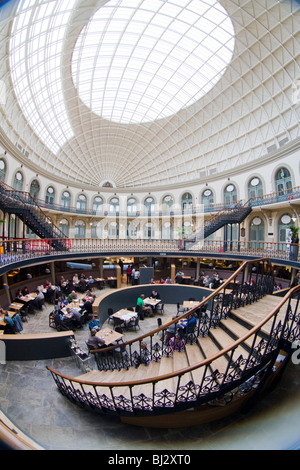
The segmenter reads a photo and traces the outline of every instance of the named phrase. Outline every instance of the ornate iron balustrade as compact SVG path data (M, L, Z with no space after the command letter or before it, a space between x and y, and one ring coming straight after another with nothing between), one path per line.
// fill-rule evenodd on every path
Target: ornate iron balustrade
M281 348L290 348L292 343L299 339L299 306L300 286L296 286L284 297L277 308L268 314L265 319L253 328L245 335L217 354L193 366L161 376L132 382L94 383L68 377L48 367L60 392L78 405L98 412L122 415L148 416L155 414L164 414L189 408L206 403L214 404L216 400L224 404L263 384L269 375ZM254 274L254 280L251 269L245 279L249 289L238 288L229 303L220 303L217 297L224 293L220 288L202 301L200 305L173 321L177 322L188 315L197 311L206 303L211 301L212 311L198 316L197 330L186 341L193 343L199 335L205 336L210 328L216 328L220 320L228 314L229 309L245 303L250 303L270 291L272 275L269 260L256 260L254 264L265 267ZM117 367L126 368L132 365L136 367L141 363L145 363L144 356L148 362L158 361L166 354L172 354L154 337L159 333L163 333L170 323L146 335L142 336L136 340L124 344L129 354L116 360L116 354L122 355L122 351L112 352L118 347L108 348L96 354L104 356L98 363L105 368ZM221 356L227 356L227 367L222 370L216 364ZM244 356L239 353L239 346L246 341L251 344ZM231 277L230 282L235 281L237 273L254 265L247 262ZM198 371L199 381L191 380L190 374ZM283 308L287 309L283 321L279 319L279 313ZM141 347L147 336L149 344L146 350ZM270 331L267 337L263 330L267 325ZM169 384L171 379L176 382L172 388ZM215 299L217 307L213 307ZM111 356L108 360L109 349Z
M21 239L3 240L0 244L2 247L2 254L0 254L0 266L4 266L13 263L26 261L37 257L62 255L64 252L69 255L90 254L88 255L103 253L154 253L167 256L168 254L193 255L216 255L219 257L230 255L236 255L243 259L247 257L255 258L260 257L268 257L275 260L286 261L299 261L298 245L295 246L295 250L291 252L289 243L259 242L233 242L228 245L226 251L221 242L204 242L193 247L193 249L183 250L179 240L109 239L63 239ZM57 250L55 246L59 240L64 247L64 249Z

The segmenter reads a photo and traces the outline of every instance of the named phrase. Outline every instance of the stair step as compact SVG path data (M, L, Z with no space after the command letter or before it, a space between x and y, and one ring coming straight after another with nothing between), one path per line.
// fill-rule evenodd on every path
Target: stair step
M198 342L201 350L202 351L205 358L209 358L215 355L221 351L218 347L209 336L207 336L202 338L198 338ZM218 371L222 373L226 372L228 364L228 360L223 356L220 356L220 357L212 361L211 366L212 371L214 371L218 368Z
M221 328L217 328L210 331L209 335L214 339L214 341L218 343L220 349L223 349L229 347L233 344L235 340L230 336L226 333L226 331ZM247 353L247 352L243 346L241 345L236 348L232 357L232 361L236 361L240 356L246 357ZM231 351L227 354L231 357Z
M253 304L247 305L238 309L234 311L233 315L241 321L242 321L249 325L249 329L255 326L261 321L274 309L278 306L282 299L272 295L268 295ZM272 324L273 320L272 319L261 329L265 334L269 334ZM279 318L283 320L286 312L286 305L279 313Z
M186 345L186 352L189 365L189 366L193 366L203 361L205 358L202 353L197 343L193 345ZM206 368L207 367L201 367L192 371L191 374L192 379L195 385L201 385Z

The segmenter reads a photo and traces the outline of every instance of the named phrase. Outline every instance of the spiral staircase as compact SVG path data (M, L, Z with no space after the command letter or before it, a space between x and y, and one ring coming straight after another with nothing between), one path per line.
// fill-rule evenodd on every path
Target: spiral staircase
M160 328L122 344L91 352L98 368L73 378L64 375L48 367L60 392L74 403L93 412L119 416L121 421L133 425L155 427L178 427L189 426L219 419L255 402L263 393L275 384L291 356L294 342L299 339L299 308L300 286L289 290L283 298L273 294L273 273L269 258L245 262L228 280L195 307L172 320L167 318ZM165 331L172 322L178 324L191 313L197 317L196 327L184 334L185 346L183 351L171 351L165 340Z

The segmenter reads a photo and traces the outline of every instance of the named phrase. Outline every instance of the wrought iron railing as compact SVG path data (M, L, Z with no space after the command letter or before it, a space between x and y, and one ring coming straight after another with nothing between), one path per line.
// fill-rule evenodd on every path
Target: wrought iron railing
M196 244L193 249L183 250L180 240L111 239L65 239L61 239L62 243L60 250L56 250L56 244L60 239L20 239L4 240L0 242L0 266L5 266L15 262L29 260L37 257L61 255L63 251L62 246L64 247L66 253L71 256L81 254L98 255L102 253L154 253L164 256L176 253L187 256L196 254L209 256L232 255L236 255L242 259L249 257L253 258L262 257L268 257L274 260L289 261L299 261L299 245L295 245L292 251L290 243L235 241L227 244L225 249L224 244L218 241L206 241Z
M149 416L155 414L163 414L186 409L216 400L229 400L253 389L258 377L261 386L271 372L281 347L290 348L292 343L299 339L299 307L300 285L289 291L277 307L245 335L217 353L194 365L163 375L135 381L125 382L97 383L68 377L48 367L60 392L78 405L98 412L134 416ZM137 367L141 364L151 364L161 360L165 355L172 354L162 340L157 340L157 334L163 334L171 322L176 323L192 313L199 312L196 329L190 335L187 331L186 344L194 344L199 336L206 336L210 328L216 328L232 309L254 301L270 291L272 286L272 269L269 260L261 259L254 262L247 262L222 286L202 301L200 305L168 323L146 335L141 336L134 341L124 343L125 351L116 350L120 345L95 352L98 366L102 369ZM220 369L218 361L225 355L227 359L227 367ZM248 342L248 351L240 355L240 346ZM232 297L226 297L226 290L231 282L232 288ZM202 314L201 310L205 303L210 305L210 310ZM283 308L287 310L283 320L278 317ZM242 275L243 283L236 283L237 275ZM190 376L197 372L198 381ZM269 329L269 334L264 333L267 325Z

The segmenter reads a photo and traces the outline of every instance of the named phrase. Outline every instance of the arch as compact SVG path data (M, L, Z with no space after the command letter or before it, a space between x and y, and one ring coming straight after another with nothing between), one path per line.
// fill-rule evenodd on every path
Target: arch
M0 158L0 181L5 182L7 171L7 166L6 159L2 158Z
M85 238L86 236L86 223L82 220L80 219L76 221L74 227L75 230L74 231L75 238Z
M70 210L71 206L71 194L69 190L67 189L65 189L61 194L60 204L62 210Z
M45 197L45 203L50 206L54 205L55 201L55 197L56 193L54 186L55 185L50 185L46 188Z
M24 180L24 175L22 171L18 169L15 173L14 176L13 180L13 184L12 185L14 189L21 191L23 190L25 181Z

